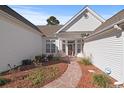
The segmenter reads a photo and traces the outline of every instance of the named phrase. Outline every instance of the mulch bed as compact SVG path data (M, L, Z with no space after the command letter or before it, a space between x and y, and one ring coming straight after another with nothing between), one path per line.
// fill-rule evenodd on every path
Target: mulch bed
M93 65L87 65L87 66L83 64L82 64L79 62L78 62L81 68L82 72L82 76L77 86L77 88L99 88L99 86L95 85L92 83L92 79L93 73L92 73L87 70L94 70L96 74L105 74L105 73ZM112 81L110 85L112 87L116 87L114 86L113 85L116 80L111 77L110 78L111 82Z
M9 73L11 72L6 72L1 75L3 77L11 80L10 82L2 86L0 86L0 87L5 88L18 88L16 87L23 88L28 88L33 87L31 88L36 87L41 87L56 79L62 75L66 70L68 66L68 64L64 62L56 62L58 63L51 62L53 63L49 65L50 64L46 63L47 65L45 66L42 65L37 67L31 66L28 65L21 68L20 69L22 70L16 70L15 72ZM52 67L57 67L58 71L56 75L55 77L54 75L54 77L47 80L45 80L43 84L38 86L32 86L32 82L28 80L25 79L28 75L32 73L35 69L40 68L44 68L42 67L50 69L48 68ZM49 72L51 71L47 71ZM50 73L46 73L48 74Z

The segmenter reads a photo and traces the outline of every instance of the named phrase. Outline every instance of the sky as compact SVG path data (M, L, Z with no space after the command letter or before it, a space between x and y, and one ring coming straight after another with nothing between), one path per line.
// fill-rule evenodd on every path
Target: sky
M46 19L47 19L51 16L55 16L60 22L60 24L64 24L76 14L85 6L83 5L22 5L24 6L20 5L10 5L12 6L8 6L10 7L14 10L20 14L24 17L31 22L36 25L45 25L47 24ZM103 17L104 19L108 19L109 18L121 10L124 9L124 5L90 5L89 7L93 10L99 15Z

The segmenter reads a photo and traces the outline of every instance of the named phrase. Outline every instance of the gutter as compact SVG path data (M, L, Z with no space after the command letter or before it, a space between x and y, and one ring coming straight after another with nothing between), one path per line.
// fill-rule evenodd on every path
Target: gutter
M123 29L117 25L121 24L120 23L124 22L124 19L121 20L111 25L106 27L106 28L103 29L90 35L83 40L86 40L94 36L105 32L108 31L108 30L113 28L119 30L119 31Z

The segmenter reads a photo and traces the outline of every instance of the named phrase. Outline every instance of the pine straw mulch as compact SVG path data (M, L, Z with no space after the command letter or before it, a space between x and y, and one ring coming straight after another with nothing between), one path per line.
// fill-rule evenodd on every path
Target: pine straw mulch
M99 86L93 84L93 78L92 80L93 75L94 74L88 71L89 70L94 70L96 74L105 74L105 73L93 65L87 65L87 66L83 64L82 64L78 61L79 64L81 68L82 72L82 76L77 86L77 88L99 88ZM111 77L109 77L111 81L110 87L116 87L113 85L116 80Z
M12 73L7 72L0 76L11 80L10 82L2 86L0 86L0 87L5 88L28 88L41 87L56 79L62 75L66 70L68 66L69 65L65 62L56 62L58 63L51 62L54 64L52 64L49 62L48 64L47 62L45 66L42 65L37 67L28 66L23 67L23 71L18 71L18 70ZM43 82L41 83L43 84L33 85L33 84L31 80L27 80L26 78L28 78L26 77L33 73L36 69L39 69L43 70L46 75L45 74L45 78ZM57 70L54 70L56 71L52 73L57 73L53 76L50 75L52 74L50 74L53 68L57 68ZM31 67L31 69L29 68Z

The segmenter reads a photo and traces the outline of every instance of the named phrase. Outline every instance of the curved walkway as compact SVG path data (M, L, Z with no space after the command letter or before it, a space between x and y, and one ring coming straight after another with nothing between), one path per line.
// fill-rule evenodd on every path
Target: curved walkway
M77 87L77 85L82 75L82 73L79 65L76 61L76 59L72 58L70 60L70 64L69 64L67 69L65 73L63 75L57 79L44 86L44 88L73 88Z

